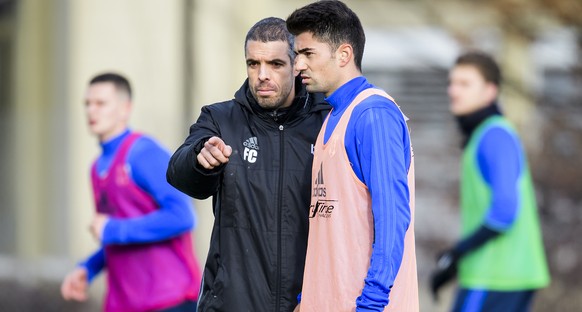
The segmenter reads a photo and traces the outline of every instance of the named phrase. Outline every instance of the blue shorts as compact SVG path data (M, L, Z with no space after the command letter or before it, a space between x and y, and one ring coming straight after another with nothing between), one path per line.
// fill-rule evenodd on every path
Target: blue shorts
M532 300L534 296L534 290L520 291L494 291L471 289L464 289L462 288L458 290L456 299L452 311L455 312L526 312L530 311Z

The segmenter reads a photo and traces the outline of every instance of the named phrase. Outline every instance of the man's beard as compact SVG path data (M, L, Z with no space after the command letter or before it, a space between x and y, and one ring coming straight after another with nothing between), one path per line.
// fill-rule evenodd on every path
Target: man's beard
M283 106L292 90L291 89L293 88L289 88L289 90L285 90L274 97L260 97L255 90L251 90L251 91L257 102L263 109L270 110L274 110L279 108Z
M284 100L282 96L280 95L274 98L263 98L257 97L257 103L264 109L272 110L280 107L284 104Z

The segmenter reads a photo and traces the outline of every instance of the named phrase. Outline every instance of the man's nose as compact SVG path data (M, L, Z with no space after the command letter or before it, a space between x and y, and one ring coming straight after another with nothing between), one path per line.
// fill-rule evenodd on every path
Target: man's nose
M451 84L447 87L447 93L449 97L453 97L457 92L456 87Z
M86 104L85 107L85 112L88 114L90 114L94 112L95 110L95 105L91 104Z
M269 80L269 71L267 67L268 66L261 65L259 69L259 80L263 81L265 80Z
M299 71L302 71L306 69L306 64L302 56L300 55L298 55L295 60L295 69Z

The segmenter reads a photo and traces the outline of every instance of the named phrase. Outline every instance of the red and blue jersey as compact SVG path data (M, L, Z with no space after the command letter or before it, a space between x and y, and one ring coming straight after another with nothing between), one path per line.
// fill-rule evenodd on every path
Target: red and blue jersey
M187 300L196 300L200 282L200 271L193 253L190 232L194 224L192 208L188 198L170 186L164 179L169 154L150 138L126 130L122 135L102 144L103 152L93 166L91 174L97 211L109 215L110 218L104 229L102 240L103 247L82 264L87 268L91 280L103 267L108 269L105 311L142 311L166 308Z

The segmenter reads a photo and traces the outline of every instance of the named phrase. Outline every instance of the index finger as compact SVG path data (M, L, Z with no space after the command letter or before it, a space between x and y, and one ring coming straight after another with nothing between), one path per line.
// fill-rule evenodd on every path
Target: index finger
M214 145L213 146L210 142L206 142L204 146L205 149L217 160L221 163L225 163L229 161L228 155L226 155L223 151L223 149L218 146Z

